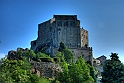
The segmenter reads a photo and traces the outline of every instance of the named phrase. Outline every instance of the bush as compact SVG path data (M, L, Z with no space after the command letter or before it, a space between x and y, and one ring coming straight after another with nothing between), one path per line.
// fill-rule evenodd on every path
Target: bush
M47 57L43 58L41 58L39 59L43 62L54 62L53 58Z
M40 78L39 82L37 83L50 83L50 81L48 79L44 78Z

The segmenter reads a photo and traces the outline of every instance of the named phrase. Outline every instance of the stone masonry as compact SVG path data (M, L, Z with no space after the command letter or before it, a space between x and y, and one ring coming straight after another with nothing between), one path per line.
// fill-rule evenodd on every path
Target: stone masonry
M89 47L88 40L88 31L83 28L80 27L80 20L77 19L77 15L54 15L51 19L45 22L38 24L38 36L36 40L32 41L31 42L31 49L35 51L35 52L39 52L45 50L45 52L49 53L51 56L52 57L53 57L55 53L56 54L59 47L60 42L63 42L66 46L68 48L74 53L74 61L76 61L78 56L82 56L86 61L90 61L92 62L93 60L92 49L93 48Z

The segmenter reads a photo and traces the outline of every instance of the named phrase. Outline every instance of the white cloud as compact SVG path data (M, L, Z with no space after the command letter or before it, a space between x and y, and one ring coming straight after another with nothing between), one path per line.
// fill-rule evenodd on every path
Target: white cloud
M0 59L4 57L5 57L6 54L2 53L0 53Z

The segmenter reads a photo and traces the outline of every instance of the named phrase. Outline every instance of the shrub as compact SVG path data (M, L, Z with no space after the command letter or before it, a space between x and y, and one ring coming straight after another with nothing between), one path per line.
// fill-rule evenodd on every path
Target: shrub
M54 62L53 58L47 57L43 58L41 58L39 59L43 62Z

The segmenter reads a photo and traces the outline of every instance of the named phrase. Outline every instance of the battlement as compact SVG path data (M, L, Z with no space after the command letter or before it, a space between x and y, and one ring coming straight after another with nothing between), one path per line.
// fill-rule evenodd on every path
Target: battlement
M57 20L77 20L77 15L54 15L53 18L55 18Z
M78 48L76 49L87 50L91 50L92 52L92 47L80 47L82 48Z

